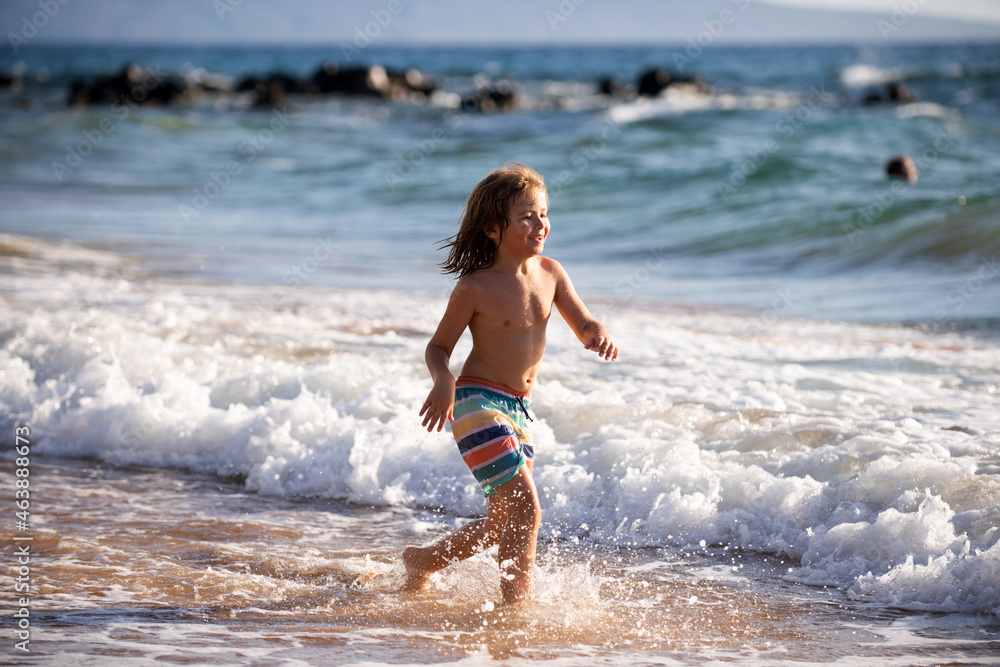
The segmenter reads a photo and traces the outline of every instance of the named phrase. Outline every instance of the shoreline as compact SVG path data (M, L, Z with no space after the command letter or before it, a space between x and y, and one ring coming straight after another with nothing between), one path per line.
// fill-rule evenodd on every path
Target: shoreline
M34 659L74 656L83 661L114 656L125 664L141 664L155 657L181 659L196 653L203 665L239 664L232 651L282 664L337 660L400 664L427 663L429 645L438 664L462 664L478 659L526 660L546 655L557 666L579 665L597 658L613 664L639 664L682 665L693 659L739 665L794 665L816 660L841 664L933 665L945 660L991 665L1000 630L997 617L898 610L849 599L842 590L798 584L783 579L781 558L714 547L642 549L551 541L539 544L539 595L523 610L490 610L496 568L487 555L435 576L428 593L401 595L394 592L404 577L397 553L408 540L427 540L447 517L424 511L399 512L344 506L325 501L264 498L199 474L129 468L92 469L81 462L41 461L37 464L44 531L36 553L37 592L32 611ZM127 508L121 520L108 525L106 514L115 505ZM101 569L94 570L88 554L100 545ZM100 571L117 571L111 587Z
M198 275L198 257L189 255L187 270L168 256L149 255L138 241L122 240L90 241L50 235L33 236L0 232L0 262L14 262L9 271L27 270L32 273L44 273L54 267L66 274L89 269L104 270L103 278L123 279L137 284L191 286L199 290L234 290L238 292L261 290L271 295L262 304L266 312L299 307L325 293L371 292L401 295L410 294L435 299L446 299L455 281L436 273L426 273L423 284L404 286L397 281L390 285L367 286L346 280L326 284L296 280L295 284L268 282L250 282L231 276L226 280L224 272L213 277ZM606 316L626 310L668 315L701 313L748 318L761 330L780 320L911 329L924 334L955 333L977 337L993 342L1000 340L1000 316L953 317L990 282L992 275L980 280L978 274L967 279L953 290L948 312L938 309L938 315L897 319L872 319L859 312L853 317L828 318L822 312L796 313L793 307L804 299L799 287L774 289L770 305L702 302L646 294L642 287L617 295L580 292ZM795 285L795 278L787 278L784 283ZM562 263L571 267L575 264L571 259ZM731 277L731 281L738 283L739 277Z

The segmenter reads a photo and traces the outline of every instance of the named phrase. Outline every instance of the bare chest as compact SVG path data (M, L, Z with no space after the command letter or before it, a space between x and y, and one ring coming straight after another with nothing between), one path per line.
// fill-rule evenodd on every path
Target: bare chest
M549 290L537 287L531 288L516 284L511 284L496 292L494 297L482 307L482 316L493 326L508 330L527 329L546 324L551 313L554 294Z

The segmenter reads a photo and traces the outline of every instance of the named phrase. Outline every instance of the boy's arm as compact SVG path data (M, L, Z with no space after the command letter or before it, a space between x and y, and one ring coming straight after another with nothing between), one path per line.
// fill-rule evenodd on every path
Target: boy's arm
M461 279L450 297L445 313L425 350L425 360L434 384L419 413L423 418L422 424L429 432L435 429L441 431L446 423L453 418L455 387L455 379L450 370L450 357L457 342L475 314L475 303L470 286Z
M577 293L567 273L558 262L550 260L553 265L552 271L556 279L555 304L560 314L586 349L594 351L605 360L615 360L618 356L618 349L604 325L597 321L589 311Z

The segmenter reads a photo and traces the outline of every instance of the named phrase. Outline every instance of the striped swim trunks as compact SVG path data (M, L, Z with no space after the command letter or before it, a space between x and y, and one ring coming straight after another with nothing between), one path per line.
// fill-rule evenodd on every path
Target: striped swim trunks
M495 495L497 487L511 480L528 460L533 458L532 436L526 425L527 411L527 395L502 385L475 377L461 376L456 383L456 397L453 415L452 431L462 457L483 489L485 497Z

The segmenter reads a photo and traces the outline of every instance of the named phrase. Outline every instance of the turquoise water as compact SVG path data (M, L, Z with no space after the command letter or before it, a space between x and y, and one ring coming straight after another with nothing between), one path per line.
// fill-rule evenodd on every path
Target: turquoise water
M554 229L547 251L571 267L582 292L605 297L768 307L787 293L790 313L806 317L962 326L995 325L1000 228L996 214L1000 184L1000 48L996 44L923 47L710 48L685 65L713 85L709 94L674 92L656 99L610 99L597 95L596 80L607 74L629 84L648 66L671 66L682 51L671 47L366 49L363 60L400 68L416 66L437 78L444 92L420 104L336 98L294 98L286 116L250 110L239 96L209 96L183 108L63 108L70 81L116 71L130 61L163 78L200 69L232 77L281 71L307 76L340 49L31 48L0 62L0 69L24 71L28 87L1 97L0 230L16 233L70 238L136 252L160 262L160 269L207 279L256 283L435 288L447 285L435 273L435 243L452 232L468 190L491 168L508 160L528 161L548 178ZM522 111L488 116L456 110L456 99L486 81L507 81L520 95ZM901 80L916 94L916 103L870 107L860 103L867 92L891 80ZM882 174L885 160L899 152L913 155L920 173L919 184L890 183Z

